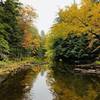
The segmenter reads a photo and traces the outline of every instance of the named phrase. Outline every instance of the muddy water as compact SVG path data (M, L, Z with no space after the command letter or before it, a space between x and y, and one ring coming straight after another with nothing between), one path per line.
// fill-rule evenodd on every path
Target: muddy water
M28 71L22 73L18 73L18 74L10 78L5 82L1 85L0 86L0 100L100 100L100 79L93 77L81 76L73 75L68 73L64 74L58 73L54 73L44 66L36 67Z

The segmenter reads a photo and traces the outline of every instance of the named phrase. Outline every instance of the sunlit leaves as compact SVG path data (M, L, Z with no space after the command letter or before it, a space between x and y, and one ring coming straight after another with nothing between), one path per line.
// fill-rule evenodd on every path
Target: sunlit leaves
M58 17L56 19L56 23L54 23L51 29L51 30L47 36L46 41L46 46L48 50L47 55L53 56L54 57L55 55L59 55L59 60L63 55L63 57L65 56L64 60L67 56L70 59L76 58L77 59L81 59L81 57L87 57L91 55L93 52L94 54L92 55L98 54L98 50L100 50L99 44L98 44L100 41L100 3L95 3L90 0L82 0L82 3L80 5L74 4L69 7L67 7L64 9L60 9L59 14L58 12ZM55 47L53 47L57 40L58 42L60 38L61 39L63 40L60 42L64 42L66 44L67 42L71 44L70 45L66 45L65 48L60 48L62 45L62 43L57 44ZM78 38L76 42L71 37L69 40L69 34L72 34L70 33L75 33L76 37ZM87 35L86 37L88 41L86 42L84 42L85 37L81 35L85 33L87 33ZM90 51L87 54L87 52L89 49ZM94 52L96 48L96 52L94 53ZM69 57L70 55L71 57L71 58ZM85 48L84 50L82 49ZM84 43L84 47L83 45ZM73 48L72 46L73 44ZM85 50L86 49L88 50Z

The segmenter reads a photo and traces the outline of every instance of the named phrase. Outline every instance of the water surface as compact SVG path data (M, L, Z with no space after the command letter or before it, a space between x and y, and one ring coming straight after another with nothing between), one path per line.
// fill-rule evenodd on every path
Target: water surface
M90 77L79 75L75 75L67 73L65 74L55 72L54 74L51 70L50 70L44 66L37 66L32 69L28 71L22 73L18 73L18 74L12 77L11 77L5 82L1 85L0 86L0 100L100 100L100 79L98 78L93 77L89 76Z

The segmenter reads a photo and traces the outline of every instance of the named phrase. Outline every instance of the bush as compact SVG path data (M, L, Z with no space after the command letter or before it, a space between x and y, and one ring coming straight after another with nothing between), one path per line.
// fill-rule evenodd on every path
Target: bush
M59 38L54 42L52 50L53 49L54 49L53 56L53 60L55 60L57 62L62 61L67 63L68 64L76 64L89 63L95 60L95 58L99 55L95 54L92 53L93 49L88 48L90 42L88 38L87 34L83 34L80 36L78 36L73 33L72 33L70 34L69 34L67 38L64 39L60 38Z

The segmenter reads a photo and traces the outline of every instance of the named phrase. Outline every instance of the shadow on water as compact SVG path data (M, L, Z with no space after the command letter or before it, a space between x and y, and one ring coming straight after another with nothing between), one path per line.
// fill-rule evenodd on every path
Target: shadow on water
M48 76L48 84L50 85L51 89L51 90L54 94L54 99L52 100L100 100L100 78L98 78L91 76L93 77L89 76L88 77L86 76L79 75L68 73L70 72L65 73L55 72L57 71L53 72L51 73L53 74L49 73Z
M0 100L100 100L100 79L94 77L94 78L90 76L89 77L80 75L81 76L72 74L65 72L67 73L63 73L53 72L53 71L48 69L47 67L43 66L37 66L32 69L24 72L19 73L14 76L10 77L6 82L1 85L0 86Z

